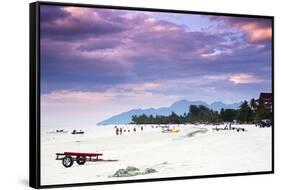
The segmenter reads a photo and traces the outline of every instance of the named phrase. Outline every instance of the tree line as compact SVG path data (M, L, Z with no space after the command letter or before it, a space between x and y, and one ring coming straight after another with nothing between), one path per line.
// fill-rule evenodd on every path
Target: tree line
M184 113L183 115L178 115L174 112L167 116L159 115L154 116L152 115L144 115L146 114L138 115L132 115L132 123L135 124L174 124L197 123L205 123L207 124L212 123L231 122L236 121L239 123L255 123L263 119L272 119L272 112L266 108L262 101L258 99L251 99L251 102L246 101L242 102L239 109L222 109L218 112L211 109L203 105L190 105L188 114Z

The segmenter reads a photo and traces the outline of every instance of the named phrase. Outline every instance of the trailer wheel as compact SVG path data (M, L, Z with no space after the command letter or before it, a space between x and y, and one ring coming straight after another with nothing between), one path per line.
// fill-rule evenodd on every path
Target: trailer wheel
M81 165L85 164L86 160L86 157L84 156L77 156L76 160L77 164Z
M67 168L72 166L74 161L73 162L73 158L70 156L65 156L62 160L62 162L63 166Z

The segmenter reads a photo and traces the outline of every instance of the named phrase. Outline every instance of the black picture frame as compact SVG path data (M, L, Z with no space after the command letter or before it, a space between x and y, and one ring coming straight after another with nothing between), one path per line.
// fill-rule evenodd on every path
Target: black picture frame
M29 124L30 122L29 131L29 186L35 188L44 188L67 187L79 186L98 185L115 184L159 181L192 179L203 178L226 177L251 175L270 174L274 174L274 17L272 16L255 15L227 13L209 12L193 11L181 10L159 9L153 8L131 7L120 6L98 5L74 3L51 2L43 1L30 3L29 12L30 17L29 20L29 40L30 48L29 46L30 58L30 79L29 83L30 87L29 95ZM97 182L51 185L41 185L40 180L40 128L40 29L39 25L40 19L40 5L68 6L109 9L126 10L141 11L158 12L181 13L207 15L217 15L241 17L258 18L263 18L270 19L272 23L272 76L272 111L273 115L272 122L272 156L272 167L270 171L266 171L242 173L220 174L208 175L190 176L174 177L151 179L124 180L116 181Z

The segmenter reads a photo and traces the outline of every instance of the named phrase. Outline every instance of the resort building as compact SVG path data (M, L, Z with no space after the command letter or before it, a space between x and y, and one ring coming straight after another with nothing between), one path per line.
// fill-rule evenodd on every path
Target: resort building
M267 109L271 111L272 113L272 93L266 93L262 92L264 93L260 93L260 97L259 98L262 103L263 101L263 103Z

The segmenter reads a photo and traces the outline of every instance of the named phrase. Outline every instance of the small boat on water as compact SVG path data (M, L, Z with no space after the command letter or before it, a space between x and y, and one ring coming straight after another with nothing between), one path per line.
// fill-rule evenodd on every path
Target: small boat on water
M62 130L60 129L56 129L58 130L48 132L46 133L53 134L65 134L69 131Z
M178 133L179 132L179 128L167 126L163 126L162 129L162 133Z
M61 130L56 130L56 133L67 133L67 131Z
M84 134L84 131L80 130L81 131L74 130L70 133L74 135L79 134Z

